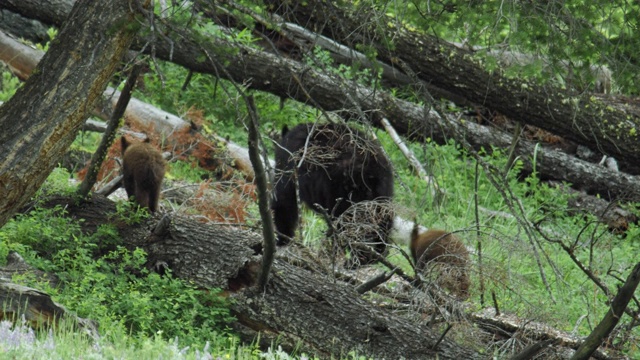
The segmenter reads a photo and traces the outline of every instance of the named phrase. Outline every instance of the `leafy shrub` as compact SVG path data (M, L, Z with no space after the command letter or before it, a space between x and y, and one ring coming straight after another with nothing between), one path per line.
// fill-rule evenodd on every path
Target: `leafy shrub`
M60 302L80 316L98 320L102 329L119 334L129 333L141 339L159 335L166 339L179 338L183 344L203 344L213 338L230 334L227 324L233 320L226 301L217 289L201 290L194 285L174 277L170 272L161 276L146 269L146 255L140 248L132 251L118 245L119 240L116 229L111 226L100 227L94 234L84 235L76 221L65 217L64 209L57 207L52 209L37 208L28 214L18 216L6 224L0 232L0 254L5 255L10 250L18 250L30 264L57 275L61 286L53 289L35 279L24 277L13 280L48 291Z

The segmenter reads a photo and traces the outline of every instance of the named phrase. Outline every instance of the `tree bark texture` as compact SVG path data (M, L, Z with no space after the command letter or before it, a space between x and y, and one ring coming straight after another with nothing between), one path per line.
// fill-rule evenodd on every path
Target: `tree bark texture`
M447 336L433 349L442 333L440 328L427 326L421 313L411 308L395 312L367 300L356 292L357 285L344 283L329 273L305 252L291 246L279 249L266 290L256 288L262 254L262 239L257 233L223 225L203 223L179 216L158 214L137 225L128 225L116 212L115 204L104 197L94 196L91 200L79 202L63 197L52 198L42 206L49 207L64 205L68 217L85 220L80 223L83 232L94 233L100 225L110 222L118 228L124 244L131 248L140 247L148 253L148 266L156 269L171 267L174 276L190 281L203 288L220 288L232 299L231 308L237 319L234 327L248 343L260 338L263 348L277 344L290 351L296 348L302 352L316 354L321 358L345 358L348 351L357 350L359 354L377 358L395 359L401 357L409 359L485 359L487 355L474 352L469 346L458 344ZM479 328L488 332L472 332L470 336L489 339L499 333L501 337L517 337L524 343L552 339L556 344L549 349L551 354L578 347L579 339L545 325L504 314L498 316L488 307L471 315L470 320ZM592 355L597 359L610 359L606 354L598 350ZM391 294L395 302L399 294ZM469 322L458 326L470 326ZM403 294L399 298L413 295Z
M632 299L640 281L640 262L634 268L622 287L619 288L618 293L612 301L609 310L602 320L583 342L577 350L571 360L584 360L589 359L593 352L600 346L607 336L609 336L622 317L628 304Z
M317 354L322 358L343 357L351 350L356 350L362 355L392 359L401 356L413 359L429 359L437 356L441 359L484 359L481 355L446 338L435 349L431 349L441 334L409 317L389 312L366 301L355 291L355 287L336 280L324 273L310 270L304 265L310 260L297 258L303 266L290 265L279 255L274 261L269 282L265 291L256 287L262 256L262 238L256 233L227 226L201 223L188 218L169 215L158 215L138 225L127 225L115 215L115 204L101 196L94 196L92 200L79 203L63 198L52 199L45 206L65 205L69 217L85 220L81 224L83 232L92 232L107 221L114 222L127 246L143 248L147 253L150 267L158 268L169 266L175 276L190 281L203 288L219 288L224 290L232 300L230 309L237 318L236 328L249 343L259 336L264 347L277 343L291 351L298 345L300 351Z
M0 204L0 225L4 224L11 215L33 195L63 156L96 100L100 97L120 60L129 47L135 31L129 24L138 24L128 0L100 1L82 0L77 3L57 38L35 71L15 95L0 108Z
M374 123L379 124L382 118L388 118L399 132L425 138L429 137L442 144L450 138L466 141L475 148L509 147L513 140L511 135L468 121L460 121L447 114L441 115L410 102L398 99L383 91L374 91L354 83L347 83L341 79L315 71L300 63L212 37L210 43L196 42L196 37L184 34L172 34L174 42L156 42L155 53L160 57L199 72L214 74L239 83L245 83L251 88L295 99L329 111L342 111L344 115L360 111L367 114ZM532 142L521 140L515 151L523 161L525 170L530 171L535 167L538 172L555 179L569 182L586 191L605 193L609 197L622 197L626 199L640 199L640 179L622 172L613 172L603 167L578 159L558 150L539 148ZM135 46L141 46L145 42L138 40ZM532 162L535 153L536 163ZM209 61L197 61L203 58Z
M3 0L0 8L5 8L15 13L19 13L26 17L38 20L46 24L60 26L67 18L77 0ZM26 13L25 9L29 9Z
M411 31L401 24L363 4L357 7L348 2L334 3L321 0L313 0L302 3L270 0L266 1L271 10L291 22L301 24L352 48L362 45L375 48L379 60L392 65L402 64L409 67L420 79L452 93L462 96L474 103L496 110L514 120L536 126L618 159L631 173L638 174L640 170L637 160L640 156L640 115L627 105L610 106L594 97L578 97L550 86L540 86L530 82L508 79L496 72L490 73L485 70L478 60L474 60L472 54L431 36Z
M72 318L76 324L93 334L97 334L97 324L90 320L79 318L66 310L62 305L55 303L49 295L36 289L12 283L11 280L14 275L27 274L48 280L49 284L53 287L57 286L57 280L55 276L34 268L25 262L19 254L12 251L7 255L7 264L0 268L0 320L6 320L18 322L24 319L29 326L38 329L43 326L51 326L57 324L61 318Z
M39 21L25 17L19 14L17 14L6 9L0 9L0 28L4 31L11 32L16 36L22 39L26 39L34 43L44 43L50 39L47 33L47 27Z

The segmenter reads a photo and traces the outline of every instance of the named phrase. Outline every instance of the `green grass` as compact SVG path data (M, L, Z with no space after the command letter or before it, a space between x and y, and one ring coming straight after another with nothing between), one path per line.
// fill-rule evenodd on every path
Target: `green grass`
M34 332L31 328L21 325L12 326L9 321L0 321L0 359L12 359L16 360L25 359L77 359L81 358L96 359L182 359L186 360L195 359L257 359L262 352L250 345L241 345L235 337L220 337L212 338L202 345L192 346L185 345L177 338L166 340L159 330L158 334L133 341L131 337L124 333L115 334L109 333L105 336L96 337L74 330L70 323L64 323L53 331Z

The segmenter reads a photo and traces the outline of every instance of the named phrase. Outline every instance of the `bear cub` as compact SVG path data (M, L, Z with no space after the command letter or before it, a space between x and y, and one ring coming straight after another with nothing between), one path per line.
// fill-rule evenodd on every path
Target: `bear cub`
M382 216L369 221L375 224L379 230L365 232L363 242L375 247L377 253L386 254L386 238L393 224L393 213L389 210L393 192L393 169L382 148L378 142L367 137L365 133L344 124L334 124L306 123L297 126L290 130L285 127L282 133L282 138L275 150L276 172L272 206L274 221L278 235L278 245L286 245L293 236L298 225L298 209L296 191L297 186L300 201L316 212L320 212L316 204L325 209L332 219L338 218L354 204L370 201L388 206L380 206ZM364 254L354 254L365 264L373 261ZM338 222L336 231L340 233L341 227Z
M142 207L146 207L152 212L157 211L161 187L165 172L165 161L160 151L150 144L148 138L143 142L137 142L131 143L123 136L121 139L122 155L123 181L125 189L129 198L134 197L135 201Z
M419 234L416 222L411 235L410 250L417 271L424 271L428 265L436 265L437 276L438 276L437 282L442 286L460 298L465 299L469 297L469 291L470 283L467 271L469 260L469 254L467 249L463 242L455 235L442 230L435 229L431 229Z

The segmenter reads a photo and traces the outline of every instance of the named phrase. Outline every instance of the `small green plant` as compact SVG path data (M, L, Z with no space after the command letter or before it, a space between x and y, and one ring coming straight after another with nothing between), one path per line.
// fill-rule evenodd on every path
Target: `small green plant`
M9 244L19 244L31 250L44 257L48 257L66 247L71 246L72 238L80 235L80 227L76 222L64 216L65 211L61 206L57 206L49 209L41 208L37 208L27 214L19 214L5 225L0 233L0 239Z
M9 100L15 93L21 84L20 79L12 75L10 71L5 70L1 72L0 92L0 101L5 102Z
M72 177L68 170L57 166L49 175L42 186L36 192L33 198L36 203L43 200L52 195L67 196L75 195L76 185L70 181Z
M198 183L205 179L209 178L211 176L211 172L205 170L197 166L197 162L194 160L194 162L174 161L169 163L169 171L171 178L176 178L195 183Z
M116 203L116 212L114 216L117 219L124 222L125 224L130 225L139 224L150 216L148 209L144 207L140 207L136 202L130 201L120 201Z

